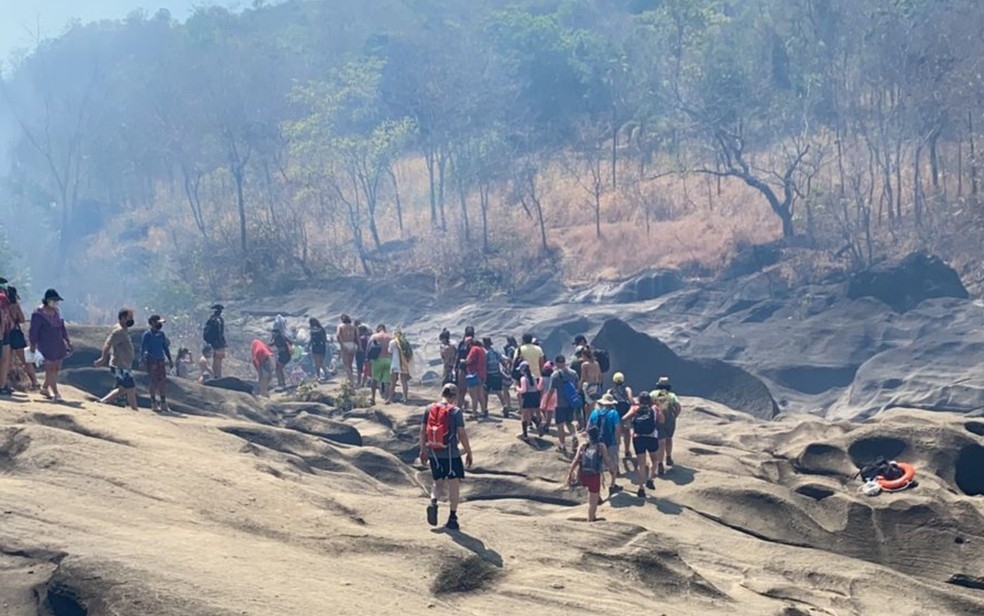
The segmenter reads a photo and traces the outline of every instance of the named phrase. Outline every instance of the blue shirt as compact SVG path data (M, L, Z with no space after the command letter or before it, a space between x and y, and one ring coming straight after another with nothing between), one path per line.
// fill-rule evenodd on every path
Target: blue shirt
M621 419L616 409L607 409L600 407L592 411L588 421L589 425L595 425L602 424L600 439L608 447L614 446L617 442L617 429L620 423Z
M144 333L142 337L140 356L143 360L148 362L157 361L170 360L171 358L169 347L169 342L163 331L159 330L148 329Z

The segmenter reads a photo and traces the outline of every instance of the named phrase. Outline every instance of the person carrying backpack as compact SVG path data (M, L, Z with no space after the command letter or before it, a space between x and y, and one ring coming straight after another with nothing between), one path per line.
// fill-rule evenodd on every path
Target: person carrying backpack
M225 336L224 325L224 321L222 314L224 307L220 304L215 304L211 306L213 313L207 321L203 329L203 340L212 350L212 378L217 379L222 378L222 366L226 353L227 344Z
M609 455L612 478L609 494L613 495L623 490L616 484L619 471L618 464L618 454L621 426L621 419L615 409L616 401L609 393L605 393L598 401L598 406L590 415L588 421L589 429L595 426L599 427L601 440L604 444Z
M638 498L646 498L645 488L654 490L653 475L659 461L658 454L660 447L658 424L658 410L654 408L652 398L648 392L641 392L638 397L637 404L633 406L623 419L624 425L631 427L632 443L636 456L639 487L637 493ZM627 435L629 430L624 431Z
M657 471L659 475L664 475L664 459L666 466L671 467L675 464L672 457L673 449L673 438L676 429L677 419L682 411L682 406L677 396L673 393L669 377L661 376L658 380L655 391L651 393L654 402L658 405L662 412L660 430L660 461Z
M464 418L460 408L455 404L458 393L455 384L445 384L442 390L441 400L428 407L423 416L420 434L420 461L429 465L434 483L426 513L428 522L432 527L438 524L438 504L447 488L450 510L448 521L445 526L448 530L457 531L459 527L457 512L460 496L460 482L465 476L465 467L470 468L473 463L472 451L465 427ZM462 462L461 447L464 451L464 465Z
M491 337L483 337L482 343L486 351L486 371L485 394L487 399L489 394L495 394L499 397L502 407L502 413L504 418L508 418L511 404L511 400L509 389L506 385L503 370L504 358L497 350L495 350Z
M579 392L578 381L578 376L566 363L566 357L562 355L557 355L554 361L554 370L551 376L551 387L556 393L556 400L555 417L559 442L558 451L563 454L567 454L566 441L566 434L568 430L572 438L572 452L576 452L578 448L578 442L574 425L575 416L583 405L583 400Z
M632 389L625 384L625 379L624 374L620 372L616 372L613 376L613 386L608 390L616 400L616 411L623 420L634 404L633 393ZM630 431L627 429L622 432L623 439L622 446L625 460L631 460L630 441Z
M588 522L594 522L597 518L596 514L600 499L601 486L605 469L612 471L609 453L601 437L601 430L598 425L588 427L586 438L582 445L577 449L568 472L567 482L569 486L579 485L588 489Z

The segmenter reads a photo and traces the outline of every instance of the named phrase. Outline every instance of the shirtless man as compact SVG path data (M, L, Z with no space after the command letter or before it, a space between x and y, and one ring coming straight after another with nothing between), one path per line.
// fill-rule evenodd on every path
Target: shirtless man
M350 384L355 385L356 383L353 367L358 347L358 332L350 316L346 314L342 314L340 318L341 322L338 326L336 333L336 339L339 344L343 366Z
M367 357L371 359L372 365L371 404L375 405L377 386L381 395L385 396L391 381L391 356L389 352L391 337L388 333L385 325L381 324L376 329L376 333L370 337ZM375 352L375 348L380 349Z

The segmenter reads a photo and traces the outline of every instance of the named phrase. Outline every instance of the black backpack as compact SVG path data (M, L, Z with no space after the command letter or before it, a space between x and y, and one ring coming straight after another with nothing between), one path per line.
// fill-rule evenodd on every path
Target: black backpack
M601 451L601 447L598 441L587 445L582 455L581 464L581 473L588 475L597 475L602 473L604 469L604 460Z
M631 409L631 402L628 397L624 384L621 385L616 385L609 389L609 393L616 399L616 408L619 414L623 416Z
M640 407L632 421L633 425L633 430L636 436L651 436L656 430L656 420L655 413L650 405L645 407Z
M592 352L600 368L602 373L607 373L610 369L610 358L608 352L603 349L593 349Z
M862 466L858 474L865 481L873 481L879 476L889 480L894 480L900 478L904 475L904 471L895 464L887 460L883 456L879 456L874 462Z
M209 318L204 327L203 332L203 338L204 342L212 346L219 342L222 334L220 324L217 317L214 316Z
M366 358L369 360L374 360L378 359L382 351L382 347L378 339L370 339L367 349Z
M523 360L521 355L519 354L517 349L515 358L513 360L512 367L510 375L512 379L518 383L522 376L519 367Z

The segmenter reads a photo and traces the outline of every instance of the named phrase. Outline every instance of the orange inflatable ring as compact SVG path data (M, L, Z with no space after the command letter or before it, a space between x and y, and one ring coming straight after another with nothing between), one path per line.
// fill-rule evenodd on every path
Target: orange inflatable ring
M893 480L889 480L881 476L877 476L877 482L883 490L890 491L899 490L905 488L914 480L916 471L914 466L906 463L895 463L904 473L901 478Z

